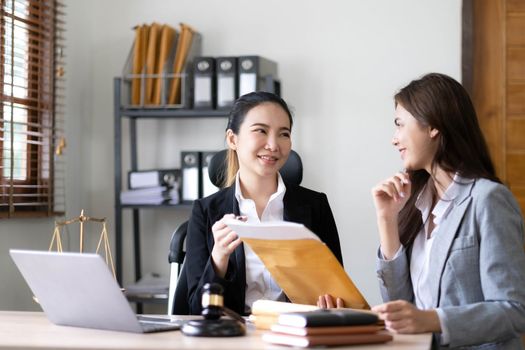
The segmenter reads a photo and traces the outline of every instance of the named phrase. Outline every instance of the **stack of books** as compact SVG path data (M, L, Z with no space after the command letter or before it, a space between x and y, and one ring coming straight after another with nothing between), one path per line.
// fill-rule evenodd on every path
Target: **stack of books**
M256 301L252 304L251 313L248 320L253 323L257 329L265 330L269 330L271 326L277 323L280 314L286 312L298 312L319 310L318 306L311 305L299 304L260 299Z
M180 200L178 191L178 187L156 186L157 187L141 188L133 189L126 191L121 191L121 204L135 205L140 204L148 205L171 204L178 204Z
M269 343L299 347L325 346L382 343L390 341L394 338L378 324L378 316L369 311L359 311L347 309L317 309L319 310L301 312L283 313L278 316L277 323L270 327L271 332L263 333L263 340Z

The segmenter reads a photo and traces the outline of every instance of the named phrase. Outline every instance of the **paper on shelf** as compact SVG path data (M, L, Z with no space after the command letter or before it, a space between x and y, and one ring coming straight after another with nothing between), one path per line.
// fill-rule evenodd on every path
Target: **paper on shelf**
M358 309L368 309L369 305L347 274L330 249L319 238L303 225L289 222L248 223L232 219L225 219L225 224L238 234L242 241L249 245L264 264L272 276L293 303L316 305L319 296L326 294L342 298L346 307Z

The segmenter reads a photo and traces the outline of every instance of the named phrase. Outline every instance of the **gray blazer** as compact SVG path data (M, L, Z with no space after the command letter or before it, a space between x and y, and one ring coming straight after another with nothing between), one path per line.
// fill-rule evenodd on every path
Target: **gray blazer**
M525 272L524 227L523 219L518 205L511 193L505 186L485 179L479 179L460 185L459 195L454 200L454 206L448 216L442 223L432 245L429 276L432 292L433 307L442 309L444 317L440 321L449 330L449 349L472 345L472 349L523 349L520 333L525 333ZM410 248L391 261L379 259L377 271L382 297L385 302L400 299L415 302L410 276L409 260ZM439 334L436 340L439 345Z

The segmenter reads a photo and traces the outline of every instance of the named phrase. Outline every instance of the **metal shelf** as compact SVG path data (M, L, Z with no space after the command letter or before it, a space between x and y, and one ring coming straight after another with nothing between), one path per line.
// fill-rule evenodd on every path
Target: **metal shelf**
M145 108L141 109L133 108L120 108L120 116L136 119L146 119L150 118L161 119L167 118L168 119L199 118L224 118L229 116L229 111L221 110L207 110L179 109Z
M139 171L137 151L137 119L185 119L224 118L229 117L229 111L223 110L186 109L166 108L138 108L121 105L121 78L114 78L114 167L115 181L114 185L115 207L115 260L117 280L122 284L122 251L123 243L122 220L122 210L132 210L133 255L134 259L135 278L136 282L142 277L141 266L140 223L139 210L146 210L163 208L177 210L190 210L193 204L185 202L178 204L161 204L157 205L147 204L121 204L120 199L121 190L124 179L122 175L122 119L129 119L129 133L130 171Z

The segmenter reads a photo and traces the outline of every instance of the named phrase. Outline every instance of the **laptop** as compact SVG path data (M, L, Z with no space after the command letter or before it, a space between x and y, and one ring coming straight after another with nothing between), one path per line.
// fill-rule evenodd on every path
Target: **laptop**
M97 254L19 250L11 249L10 254L16 265L38 301L47 317L53 323L60 325L139 333L146 333L179 329L184 321L157 318L137 317L131 307L102 257Z

